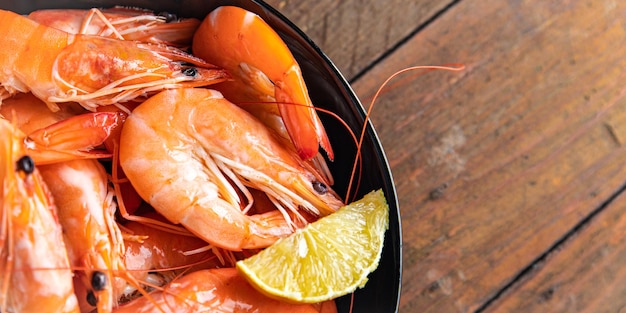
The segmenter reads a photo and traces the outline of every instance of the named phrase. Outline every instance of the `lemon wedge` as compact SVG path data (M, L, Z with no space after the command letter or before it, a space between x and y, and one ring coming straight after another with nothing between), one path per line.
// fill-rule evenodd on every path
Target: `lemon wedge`
M366 284L368 275L377 268L382 251L384 238L389 222L389 208L382 190L377 190L365 195L362 199L342 207L338 211L300 229L290 236L279 240L271 246L251 257L237 262L236 266L240 274L261 292L271 297L291 302L314 303L333 299L350 293Z

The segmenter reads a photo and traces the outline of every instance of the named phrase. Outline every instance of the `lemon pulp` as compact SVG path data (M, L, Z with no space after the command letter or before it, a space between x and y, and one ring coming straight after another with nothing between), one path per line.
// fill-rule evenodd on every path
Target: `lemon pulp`
M256 288L268 296L293 302L314 303L336 298L352 292L358 287L363 287L367 281L367 276L377 268L382 251L385 232L388 228L389 210L384 194L380 189L369 193L359 200L342 207L338 211L300 229L290 236L282 239L259 253L247 259L237 262L236 266L240 273Z

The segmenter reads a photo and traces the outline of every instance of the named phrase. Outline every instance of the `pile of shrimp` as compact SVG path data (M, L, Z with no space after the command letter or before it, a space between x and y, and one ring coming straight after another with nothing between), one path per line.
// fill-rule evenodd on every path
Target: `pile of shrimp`
M234 262L253 254L311 222L336 211L344 202L331 188L333 181L325 162L335 158L328 137L307 92L299 66L282 40L259 16L237 7L225 6L212 11L204 20L185 19L138 9L44 10L25 16L0 9L0 99L0 172L3 183L0 206L0 312L337 312L333 301L316 304L294 304L268 298L251 287L234 269Z

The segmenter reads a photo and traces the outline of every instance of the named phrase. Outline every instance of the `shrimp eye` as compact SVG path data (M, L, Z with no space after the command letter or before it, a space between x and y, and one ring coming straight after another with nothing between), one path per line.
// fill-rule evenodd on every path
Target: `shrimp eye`
M157 15L164 18L165 18L165 22L168 23L178 20L176 14L166 12L162 12Z
M34 160L29 156L27 155L22 157L16 162L17 170L22 171L27 174L31 174L34 171L35 167Z
M90 305L95 307L96 306L98 301L97 298L93 292L94 291L89 291L86 296L86 299L87 301Z
M317 181L313 181L312 184L313 189L320 194L324 194L327 192L328 188L324 183Z
M106 277L104 273L99 271L94 271L92 275L91 282L92 288L97 291L100 291L104 289L106 285Z
M189 67L182 70L182 72L183 74L190 77L194 77L197 76L198 72L197 68L193 67Z

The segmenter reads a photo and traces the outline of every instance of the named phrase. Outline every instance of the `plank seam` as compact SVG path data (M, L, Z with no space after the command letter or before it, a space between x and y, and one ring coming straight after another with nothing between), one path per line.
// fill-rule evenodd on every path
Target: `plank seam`
M619 196L626 191L626 183L624 183L617 191L612 194L596 208L574 226L543 253L536 258L527 266L520 271L510 282L505 285L492 296L485 301L479 308L474 311L475 313L479 313L483 312L505 294L508 290L512 288L517 284L523 282L524 279L533 272L540 268L550 255L558 251L567 241L571 239L586 226L599 214L603 211Z
M427 27L457 4L461 2L461 0L454 0L449 3L441 9L433 14L432 16L419 25L412 31L406 36L402 38L397 42L391 48L387 50L381 55L354 75L349 81L350 84L353 84L357 81L385 59L396 51L418 33Z

